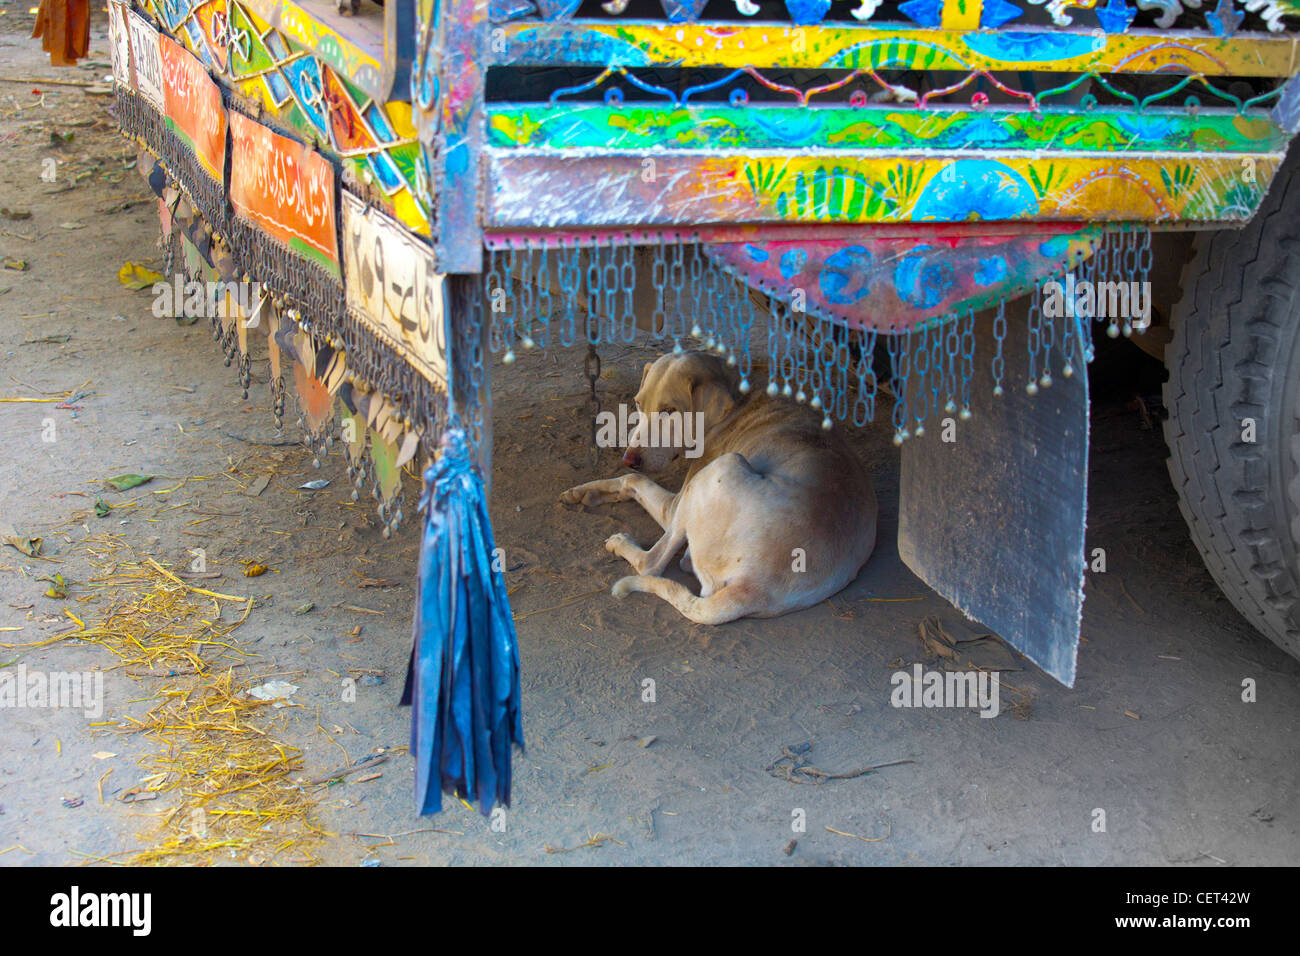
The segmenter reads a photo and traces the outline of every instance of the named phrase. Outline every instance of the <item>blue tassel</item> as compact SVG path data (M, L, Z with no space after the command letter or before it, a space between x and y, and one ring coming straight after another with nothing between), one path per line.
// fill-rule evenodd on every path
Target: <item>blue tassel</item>
M474 466L463 430L453 428L443 436L441 457L425 474L425 524L420 553L411 663L402 703L413 703L411 749L416 761L416 800L420 815L441 811L441 792L480 802L480 811L489 816L494 802L511 805L511 744L523 747L518 645L501 569L493 567L494 542L481 479Z

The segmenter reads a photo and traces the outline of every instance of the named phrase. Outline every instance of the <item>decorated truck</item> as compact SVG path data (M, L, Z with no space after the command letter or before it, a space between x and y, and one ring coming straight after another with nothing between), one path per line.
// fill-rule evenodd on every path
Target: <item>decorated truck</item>
M1286 146L1300 124L1297 0L384 0L108 0L117 120L141 148L141 170L158 197L169 271L214 282L257 282L257 300L214 321L214 334L247 387L254 353L268 352L277 418L294 398L309 442L323 454L339 438L358 492L373 492L386 530L416 511L399 480L408 461L429 465L411 680L422 811L438 809L438 789L509 801L510 746L520 740L515 637L482 497L491 473L491 355L505 375L522 349L572 349L593 376L601 348L644 338L667 350L708 350L726 358L742 384L815 407L829 430L888 417L901 452L899 547L905 563L940 594L1072 686L1083 601L1089 416L1087 367L1097 335L1134 336L1166 361L1170 472L1205 564L1239 611L1290 654L1300 654L1300 189ZM44 0L41 21L57 59L84 54L85 0Z

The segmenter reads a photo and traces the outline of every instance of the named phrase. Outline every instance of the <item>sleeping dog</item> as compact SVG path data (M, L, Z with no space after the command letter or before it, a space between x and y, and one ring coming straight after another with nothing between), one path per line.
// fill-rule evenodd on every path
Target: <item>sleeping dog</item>
M612 594L621 598L634 591L654 593L695 623L720 624L745 616L770 617L815 605L846 587L857 575L875 547L878 502L864 467L835 430L823 430L820 416L811 409L760 394L743 396L733 373L721 359L704 353L666 355L646 365L635 400L640 416L622 461L637 473L581 484L562 493L561 502L589 505L634 499L661 525L664 535L647 551L622 532L606 540L606 549L629 562L636 573L615 583ZM687 446L677 428L673 445L654 440L656 417L678 413L702 424L702 444ZM642 473L661 474L686 452L690 465L680 492L673 494ZM679 583L661 576L671 559L685 546L681 567L699 578L699 597Z

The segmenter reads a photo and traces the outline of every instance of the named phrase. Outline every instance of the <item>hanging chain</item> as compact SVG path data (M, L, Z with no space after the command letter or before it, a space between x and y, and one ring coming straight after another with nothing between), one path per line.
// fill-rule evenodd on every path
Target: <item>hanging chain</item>
M601 411L601 403L596 387L601 371L601 363L595 344L589 343L583 366L583 372L589 383L589 396L587 403L590 414L590 439L588 451L588 462L594 468L598 465L600 451L597 442L597 419Z

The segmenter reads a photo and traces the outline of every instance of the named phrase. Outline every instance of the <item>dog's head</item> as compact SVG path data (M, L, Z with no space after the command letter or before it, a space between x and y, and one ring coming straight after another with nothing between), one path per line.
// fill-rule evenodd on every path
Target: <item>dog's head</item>
M720 358L706 353L692 352L665 355L645 366L635 401L639 416L623 457L623 464L654 475L667 470L673 462L682 457L694 459L703 454L705 435L726 417L741 400L737 377Z

